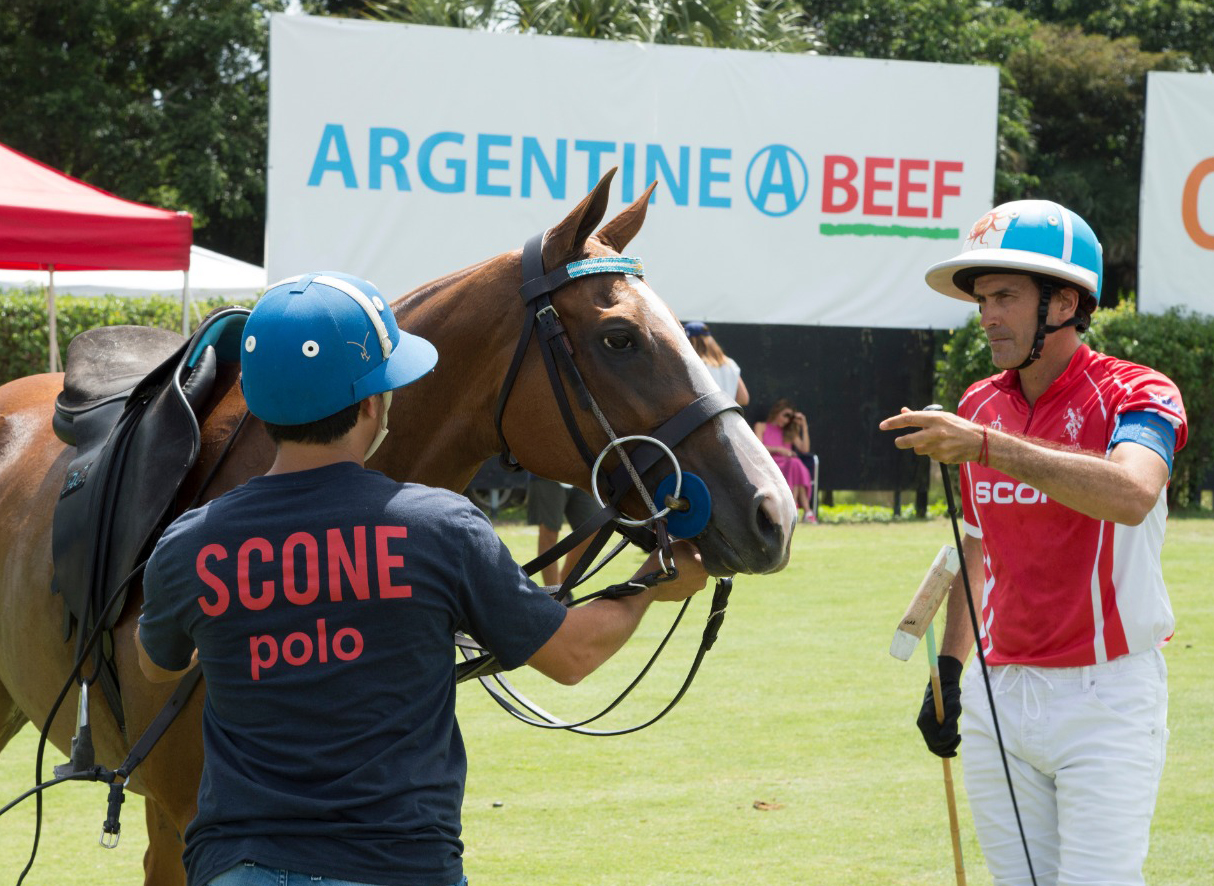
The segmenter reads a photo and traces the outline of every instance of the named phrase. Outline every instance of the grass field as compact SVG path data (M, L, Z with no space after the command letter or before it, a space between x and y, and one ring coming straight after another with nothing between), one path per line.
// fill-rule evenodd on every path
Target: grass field
M952 537L946 521L913 524L815 527L797 532L791 566L778 576L738 579L720 638L684 701L662 722L633 736L599 739L533 729L508 718L476 685L461 689L460 716L471 762L465 807L466 868L473 885L521 886L539 883L624 884L820 884L832 886L945 886L954 882L940 763L924 749L913 724L927 671L922 650L907 664L887 655L892 632L937 549ZM1176 638L1166 651L1171 677L1170 743L1147 868L1148 882L1162 886L1209 886L1214 859L1214 520L1171 520L1163 564L1179 623ZM42 850L28 884L139 884L144 840L139 797L125 804L122 844L111 852L97 847L106 791L98 785L65 785L48 792ZM571 717L592 712L630 678L675 612L669 605L653 609L630 647L583 686L564 689L529 673L518 674L518 684L548 710ZM702 593L658 668L609 725L627 725L658 709L678 686L698 640L709 597ZM34 821L31 800L0 820L0 884L14 881L28 854ZM31 784L36 734L28 726L0 757L0 799L14 796ZM955 765L969 884L989 886L965 805L960 765ZM534 550L534 530L507 526L502 532L522 560ZM638 556L612 573L630 572Z

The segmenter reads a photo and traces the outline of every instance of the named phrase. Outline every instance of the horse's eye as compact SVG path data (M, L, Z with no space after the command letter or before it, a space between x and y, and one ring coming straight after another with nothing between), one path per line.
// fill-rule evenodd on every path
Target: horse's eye
M602 341L607 348L613 350L625 350L634 347L631 337L627 334L622 332L613 332L604 335Z

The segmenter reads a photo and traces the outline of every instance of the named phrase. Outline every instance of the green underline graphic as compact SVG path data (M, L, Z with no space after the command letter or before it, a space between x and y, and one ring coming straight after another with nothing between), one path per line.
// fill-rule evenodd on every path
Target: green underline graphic
M822 223L819 229L822 236L856 236L917 237L932 239L957 239L961 232L956 228L921 228L902 225L848 224L832 224Z

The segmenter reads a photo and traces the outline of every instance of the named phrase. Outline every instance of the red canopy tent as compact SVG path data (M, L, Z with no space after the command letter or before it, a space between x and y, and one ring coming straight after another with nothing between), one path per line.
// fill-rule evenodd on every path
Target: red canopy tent
M58 368L54 305L54 271L111 269L126 270L189 270L193 219L189 213L165 210L125 200L70 177L0 143L0 269L44 269L51 272L47 303L50 317L51 372Z

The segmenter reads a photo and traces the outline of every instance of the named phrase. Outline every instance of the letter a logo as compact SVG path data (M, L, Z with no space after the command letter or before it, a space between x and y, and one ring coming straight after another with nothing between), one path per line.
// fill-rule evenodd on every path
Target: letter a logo
M752 158L747 171L747 191L752 204L762 213L775 217L787 215L796 209L805 198L808 186L808 174L806 165L798 153L786 145L772 144L763 148Z

